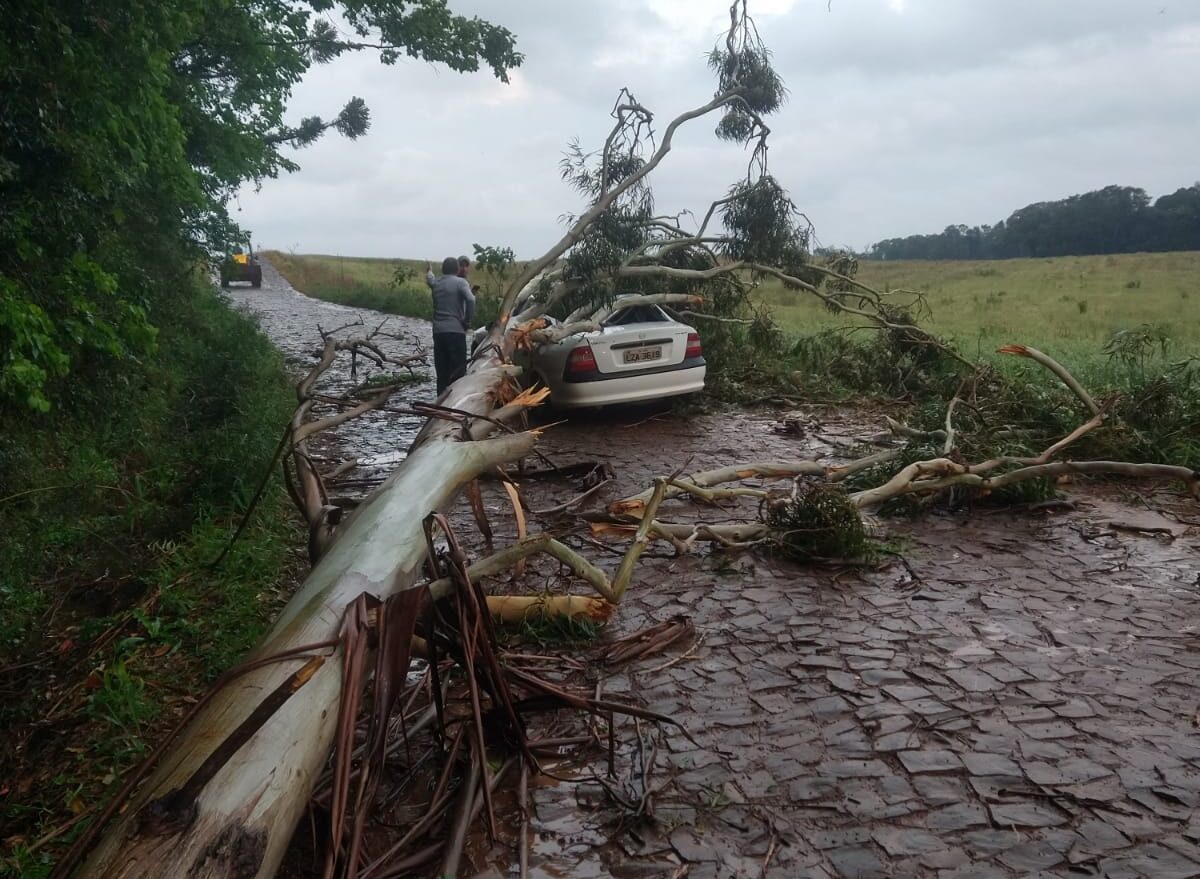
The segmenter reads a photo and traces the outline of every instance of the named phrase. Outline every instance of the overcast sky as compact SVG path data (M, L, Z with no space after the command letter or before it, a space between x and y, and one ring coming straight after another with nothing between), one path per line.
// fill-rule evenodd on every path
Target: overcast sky
M790 91L789 103L772 120L771 169L814 224L821 244L862 247L881 238L937 231L952 223L992 223L1029 202L1054 199L1112 184L1143 186L1153 197L1200 180L1196 146L1200 141L1200 2L1189 0L750 0L750 9ZM431 258L471 251L471 243L512 247L522 258L538 255L561 234L563 214L577 209L580 201L558 176L558 162L572 137L590 149L602 142L615 93L624 85L663 122L712 96L714 85L703 56L728 22L726 0L450 0L451 9L505 25L516 34L526 61L505 86L484 73L464 75L408 59L388 68L364 52L311 70L290 104L291 117L334 114L350 95L363 96L371 110L372 129L356 142L330 134L295 155L301 171L242 193L233 209L261 246L306 253ZM711 119L692 123L655 177L658 207L701 211L743 172L745 157L736 145L715 141Z

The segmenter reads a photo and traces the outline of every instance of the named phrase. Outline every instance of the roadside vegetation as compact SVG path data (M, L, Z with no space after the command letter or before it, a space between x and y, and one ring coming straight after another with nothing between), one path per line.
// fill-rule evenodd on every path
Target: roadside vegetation
M1191 283L1200 254L1178 253L961 263L863 263L857 278L882 290L926 290L920 297L896 291L898 314L913 320L949 347L938 351L900 333L844 329L856 323L845 315L805 304L776 305L787 296L783 289L759 288L759 302L786 330L740 372L728 374L734 396L773 379L780 395L793 398L871 396L901 404L901 413L915 429L934 431L943 428L948 401L957 396L973 404L955 414L963 432L996 437L995 444L972 450L981 457L1014 446L1032 452L1075 427L1078 406L1066 388L1052 381L1035 362L997 351L1006 344L1028 345L1045 351L1064 365L1097 400L1108 418L1108 428L1086 436L1073 449L1074 457L1171 463L1200 468L1200 326L1177 318L1200 292ZM950 352L957 352L981 368L972 376Z
M225 545L271 459L275 444L294 404L279 356L250 320L229 310L204 280L190 281L159 321L156 352L119 370L98 370L60 393L50 414L8 413L0 440L0 526L5 548L0 584L0 724L7 732L0 753L0 876L43 876L57 852L109 796L125 768L136 762L194 699L257 639L302 570L302 540L277 483L269 488L250 526L218 569L208 567Z
M441 0L235 4L214 0L131 4L122 0L48 0L9 7L0 19L0 313L0 723L0 875L39 878L118 787L119 776L253 643L288 592L303 561L302 540L275 486L269 486L252 522L219 568L212 567L267 468L295 402L281 360L250 320L231 311L212 289L208 272L245 233L229 216L226 204L242 185L297 170L293 152L332 130L352 140L369 130L369 108L351 95L332 115L287 122L290 91L312 66L363 50L389 65L407 56L461 71L489 70L501 80L522 61L510 32L479 18L456 14Z

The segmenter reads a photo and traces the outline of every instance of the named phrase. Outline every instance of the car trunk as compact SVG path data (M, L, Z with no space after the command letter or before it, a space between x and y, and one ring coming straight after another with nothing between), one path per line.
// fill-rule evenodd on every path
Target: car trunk
M685 358L689 328L671 320L656 307L627 309L613 315L599 333L592 333L588 335L598 371L603 374L612 375L680 365Z

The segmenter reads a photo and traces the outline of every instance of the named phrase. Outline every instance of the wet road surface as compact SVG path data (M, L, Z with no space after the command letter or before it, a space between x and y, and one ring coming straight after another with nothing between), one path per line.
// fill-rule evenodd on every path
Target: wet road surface
M298 293L264 259L262 288L237 285L226 291L234 304L251 312L258 320L263 330L284 355L288 367L299 376L316 364L322 348L321 330L328 332L340 328L337 337L364 336L382 327L383 333L374 340L387 355L401 357L429 350L428 366L414 365L412 371L426 379L405 387L404 399L432 401L436 395L432 364L432 337L426 321L350 307L315 299ZM375 411L338 427L337 444L361 462L355 478L376 477L394 467L422 424L420 418ZM360 357L353 376L342 358L317 382L316 391L333 395L345 393L377 372L404 372L391 366L382 369ZM334 410L316 408L317 415L328 415Z
M617 719L618 773L606 782L627 804L621 808L598 781L608 772L604 753L554 770L578 783L545 781L535 787L531 877L982 877L1037 876L1184 877L1200 875L1200 632L1196 631L1200 586L1200 511L1169 491L1140 498L1122 490L1068 489L1077 509L1063 512L948 511L886 524L890 543L905 559L875 570L799 567L756 554L673 556L661 546L643 560L605 638L615 638L683 614L693 620L699 641L612 671L595 666L590 675L608 697L633 699L676 718L691 736ZM689 417L634 409L575 419L547 430L540 447L557 460L603 459L616 476L588 508L631 494L690 459L689 472L746 460L823 458L865 431L863 416L819 408L806 414L820 425L803 439L777 435L770 416L733 412ZM269 269L263 290L232 294L262 316L264 330L297 359L316 350L314 323L332 326L355 312L293 294ZM416 426L384 416L342 440L355 448L394 452ZM753 505L718 511L672 500L659 515L667 521L753 517ZM510 847L478 844L474 863L489 876L516 876ZM560 503L578 492L571 484L529 482L523 489L534 509ZM562 579L556 563L533 562L523 588L582 591ZM500 544L515 536L500 491L487 485L484 496ZM589 556L612 572L618 558L583 545ZM644 791L653 822L631 816ZM421 322L395 320L421 337Z

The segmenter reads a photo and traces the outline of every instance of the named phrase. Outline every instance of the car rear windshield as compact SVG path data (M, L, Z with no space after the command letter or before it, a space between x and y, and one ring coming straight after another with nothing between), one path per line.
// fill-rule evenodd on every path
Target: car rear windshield
M643 323L652 323L669 321L670 317L660 308L654 305L637 305L619 309L601 322L606 326L616 326Z

